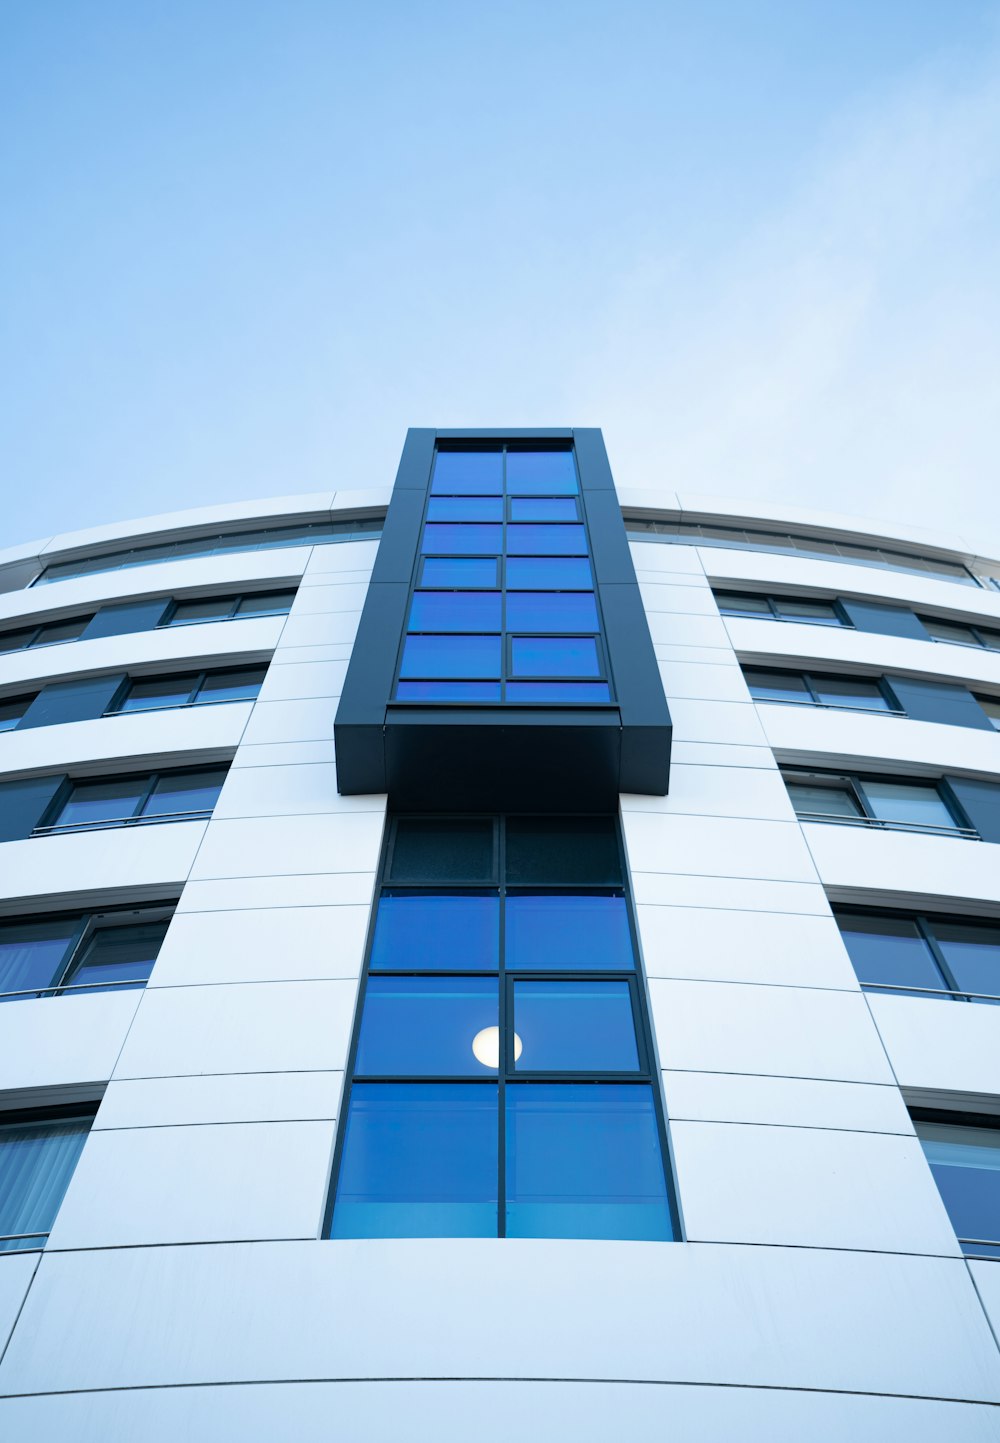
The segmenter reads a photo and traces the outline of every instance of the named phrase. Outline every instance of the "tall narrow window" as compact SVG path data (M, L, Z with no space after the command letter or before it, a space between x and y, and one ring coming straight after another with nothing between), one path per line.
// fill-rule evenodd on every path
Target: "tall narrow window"
M642 978L638 971L617 823L612 817L396 818L391 826L353 1050L352 1077L340 1141L329 1231L332 1236L532 1236L666 1240L676 1236Z
M91 1104L29 1113L0 1113L0 1251L23 1251L41 1248L46 1240L74 1170L93 1120L95 1107Z

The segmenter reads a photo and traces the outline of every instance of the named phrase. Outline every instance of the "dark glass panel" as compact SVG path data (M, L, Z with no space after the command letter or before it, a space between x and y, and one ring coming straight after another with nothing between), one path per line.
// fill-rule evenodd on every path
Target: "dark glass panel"
M577 492L577 480L572 451L508 451L506 481L508 493L514 495L571 495Z
M602 1072L628 1072L640 1069L630 989L627 981L543 980L514 982L514 1030L523 1048L516 1066L519 1071Z
M839 626L843 624L833 603L789 600L780 597L775 599L775 608L782 619L808 622L814 624Z
M915 1127L956 1234L960 1238L1000 1241L1000 1130L987 1127L973 1127L916 1120Z
M285 614L290 610L295 598L296 591L286 591L263 593L242 597L236 608L236 615L243 618Z
M37 635L30 644L33 648L78 640L90 621L89 615L79 617L66 619L45 624L40 627Z
M151 796L144 807L142 815L146 817L190 812L211 811L217 800L226 775L226 769L221 768L208 771L175 772L161 775Z
M960 989L1000 997L1000 925L952 923L937 922L933 924L933 933L948 966Z
M614 818L599 816L538 817L512 817L508 819L506 833L507 883L512 884L575 884L601 886L621 885L621 864Z
M436 458L431 491L434 495L460 494L469 495L500 495L503 488L503 456L500 450L488 451L439 451Z
M401 977L371 976L366 989L355 1069L356 1076L481 1076L495 1070L496 1032L498 1025L498 983L495 977ZM480 1034L493 1028L492 1052L485 1049Z
M490 818L416 818L401 817L396 821L388 876L390 881L434 883L459 881L469 883L494 881L496 873L494 858L494 825Z
M978 631L984 645L989 649L1000 650L1000 631L979 627Z
M587 555L586 535L583 527L577 525L511 524L507 527L506 546L508 555L536 556L555 555L583 556Z
M498 678L501 670L501 645L499 636L430 636L418 635L408 637L405 642L400 674L402 678Z
M506 561L506 583L509 590L590 590L593 586L593 579L589 561L585 558L513 557Z
M1000 730L1000 699L981 696L975 698L995 730Z
M497 1231L498 1149L498 1101L495 1083L356 1083L352 1087L331 1232L332 1237L495 1236Z
M599 624L594 593L582 592L551 592L514 592L508 597L506 623L508 631L565 633L572 632L598 632Z
M494 971L498 968L499 946L499 900L498 895L472 892L446 893L391 891L382 893L379 902L370 963L371 969L482 971Z
M420 584L425 587L470 588L494 588L498 583L498 568L496 558L446 557L434 557L423 560Z
M858 817L864 815L849 786L845 784L829 786L786 780L787 791L797 815L816 814L827 816Z
M156 922L97 929L70 972L63 981L63 986L79 988L89 985L100 986L101 991L125 990L130 986L142 986L149 976L167 930L168 920Z
M405 701L458 702L499 702L501 698L500 682L439 681L400 681L397 685L396 698Z
M497 555L502 549L502 527L498 525L436 523L427 523L424 528L421 550L425 554L464 554Z
M508 701L531 702L549 702L558 704L579 703L601 703L610 701L610 689L606 682L569 681L519 682L507 682L506 694Z
M23 649L29 645L35 635L37 628L33 627L26 629L0 634L0 654L5 654Z
M19 779L0 783L0 841L20 840L29 837L41 821L63 784L65 776L58 774L45 776Z
M922 616L921 621L926 630L932 638L938 641L971 646L980 646L980 642L971 627L957 622L944 621Z
M125 712L185 706L191 698L198 679L196 674L176 674L171 676L136 680L131 682L127 694L117 703L116 711Z
M427 520L433 522L499 522L503 520L503 502L501 496L452 496L431 497L428 505Z
M409 632L501 632L501 597L499 592L449 591L423 591L414 593L408 626Z
M50 1230L92 1123L92 1115L86 1117L28 1121L0 1125L0 1251L16 1251L40 1246Z
M11 922L0 925L0 993L20 993L52 987L58 982L82 922L79 915L65 915L43 922Z
M827 705L847 707L875 711L891 711L890 703L876 682L862 679L841 677L820 677L813 677L814 690L820 702Z
M203 704L226 701L253 700L258 694L266 673L266 666L256 668L244 669L207 674L196 698L196 703Z
M235 603L233 597L217 597L179 602L164 624L169 626L226 620L232 615Z
M951 789L956 795L965 813L982 840L989 842L1000 842L1000 787L995 782L983 781L973 778L952 777L948 779Z
M54 822L56 826L83 825L97 825L107 822L119 822L132 816L147 787L147 777L107 779L75 783L68 798L61 808Z
M22 728L26 728L97 719L105 713L125 678L120 675L90 677L72 681L51 683L40 691L26 711L20 724Z
M958 825L935 786L931 785L864 780L861 786L874 816L880 819L920 826L953 828Z
M735 593L716 593L716 599L720 612L724 615L742 615L746 614L762 616L770 618L772 613L766 597Z
M773 672L755 668L745 668L744 675L752 697L758 700L767 701L788 701L811 702L812 698L802 675L777 671Z
M513 895L507 897L505 925L505 966L509 969L548 971L630 971L634 969L634 958L625 899L619 896L574 894L564 895Z
M101 637L136 633L153 628L159 624L169 604L168 598L161 597L142 601L103 606L88 622L82 638L88 640Z
M842 605L856 628L877 633L926 640L927 634L921 622L909 608L871 602L865 602L843 598ZM873 558L869 552L868 558L869 564Z
M576 500L569 497L522 497L512 497L510 504L510 520L528 522L534 521L553 522L565 522L578 520L579 514Z
M556 677L560 676L595 677L602 675L595 639L588 637L528 637L518 636L511 639L512 675L520 677Z
M36 698L28 696L24 697L7 698L0 700L0 732L10 731L17 728L26 712Z
M506 1086L506 1223L508 1236L668 1240L673 1237L652 1094L648 1086L621 1084L519 1084Z
M935 962L930 950L913 921L874 914L857 914L839 913L837 919L843 938L859 981L864 985L879 984L901 988L944 989L947 985Z
M983 730L989 729L990 724L980 705L965 687L921 680L912 678L892 676L888 679L901 705L910 718L950 725L965 726Z

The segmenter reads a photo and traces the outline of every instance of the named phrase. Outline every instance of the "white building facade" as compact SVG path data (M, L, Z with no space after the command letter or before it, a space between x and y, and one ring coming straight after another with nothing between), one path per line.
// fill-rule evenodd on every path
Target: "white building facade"
M333 725L390 498L390 488L215 507L57 537L0 556L0 1022L0 1437L77 1443L452 1440L661 1438L815 1443L1000 1440L1000 564L941 533L651 490L618 494L673 728L668 794L621 794L620 815L677 1238L327 1236L338 1127L384 854L387 796L338 793Z

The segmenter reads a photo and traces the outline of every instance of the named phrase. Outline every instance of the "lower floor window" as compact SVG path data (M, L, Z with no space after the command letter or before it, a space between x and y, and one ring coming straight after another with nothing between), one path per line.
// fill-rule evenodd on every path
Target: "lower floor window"
M1000 1260L1000 1119L985 1118L956 1113L922 1111L914 1114L914 1124L935 1180L963 1251L966 1255Z
M44 1245L78 1160L95 1114L95 1104L27 1113L0 1113L0 1251L23 1251L37 1249Z
M0 1002L83 992L112 991L143 987L148 979L174 910L173 904L115 909L89 914L68 913L0 921Z

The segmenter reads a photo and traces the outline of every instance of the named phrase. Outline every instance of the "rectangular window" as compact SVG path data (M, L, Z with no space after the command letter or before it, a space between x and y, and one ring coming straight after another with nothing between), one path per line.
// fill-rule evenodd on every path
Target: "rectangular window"
M163 677L139 678L129 681L125 693L111 705L109 714L149 711L225 702L253 700L258 694L267 670L266 665L212 672L190 673L176 673Z
M899 781L889 778L787 771L783 775L789 795L798 816L805 820L855 820L872 826L970 836L977 836L950 795L953 786L931 782Z
M76 830L104 828L168 819L191 820L210 815L220 792L228 766L118 777L68 781L57 792L52 804L43 813L42 820L33 830L34 835Z
M164 937L174 907L170 905L116 909L94 914L60 914L45 918L20 918L0 922L0 1001L21 1000L68 992L116 990L145 986Z
M44 1246L92 1124L96 1108L90 1105L26 1112L0 1113L0 1251L17 1252L39 1249Z
M668 1240L678 1236L664 1154L642 979L639 975L617 825L613 816L395 819L391 824L353 1050L353 1068L332 1193L329 1236L520 1236Z
M948 1112L918 1111L913 1114L914 1126L963 1252L968 1256L1000 1260L1000 1130L995 1119Z
M1000 1002L1000 923L926 915L839 908L834 912L858 978L865 990L889 990L989 1004Z
M1000 730L1000 699L979 695L975 698L989 719L991 724L996 730Z

